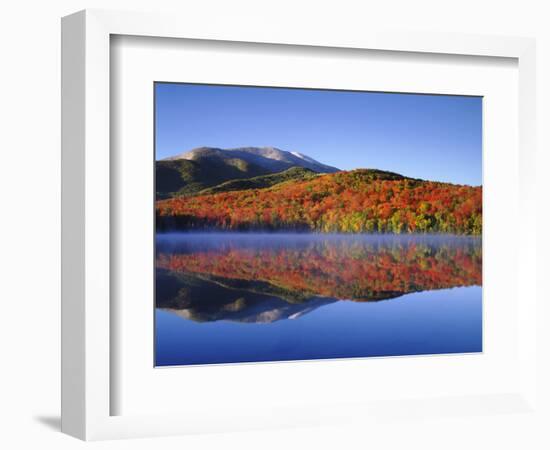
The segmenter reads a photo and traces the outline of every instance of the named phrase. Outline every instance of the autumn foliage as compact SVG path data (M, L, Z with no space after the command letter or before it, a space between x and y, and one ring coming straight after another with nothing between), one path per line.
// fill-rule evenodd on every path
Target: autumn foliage
M319 175L310 179L284 182L268 188L215 193L206 195L182 196L156 202L157 225L158 229L201 229L208 228L228 230L298 230L320 232L366 233L422 233L429 232L479 235L482 230L482 188L469 186L419 180L403 177L399 175L364 169Z
M187 253L158 253L155 267L173 272L213 277L220 282L224 280L240 280L252 282L264 282L281 289L306 295L358 300L374 300L399 296L411 292L482 284L482 255L480 242L468 243L461 246L433 246L412 242L394 246L358 245L344 243L322 243L304 248L230 248Z

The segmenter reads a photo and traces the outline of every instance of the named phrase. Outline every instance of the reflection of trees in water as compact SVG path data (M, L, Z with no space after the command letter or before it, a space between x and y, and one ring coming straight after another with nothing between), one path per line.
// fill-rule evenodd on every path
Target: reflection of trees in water
M317 241L304 246L285 247L281 245L276 247L231 245L198 251L176 253L158 252L156 262L157 268L177 274L186 274L201 277L233 289L243 289L273 295L289 302L298 302L313 297L325 297L363 301L389 298L413 292L462 286L481 285L482 252L480 240L466 240L432 243L421 239L395 242L377 242L340 240L332 241Z

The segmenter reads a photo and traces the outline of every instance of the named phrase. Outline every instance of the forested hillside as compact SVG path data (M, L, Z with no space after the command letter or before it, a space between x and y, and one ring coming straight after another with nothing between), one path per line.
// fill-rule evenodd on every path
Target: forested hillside
M158 229L199 229L206 228L230 230L284 230L356 233L364 232L397 233L431 232L478 235L482 230L482 188L413 179L389 172L366 169L359 169L351 171L317 175L309 179L294 179L266 187L239 190L173 198L156 202L157 223Z
M200 147L182 154L156 161L156 199L164 199L176 196L196 194L205 189L216 186L228 181L239 181L264 175L289 172L291 178L295 178L301 169L306 173L336 173L339 169L321 163L297 152L292 153L271 147L247 147L231 149L223 149L208 147ZM242 188L266 187L251 185ZM267 185L273 185L273 180L267 180ZM223 190L235 190L235 184L231 187Z

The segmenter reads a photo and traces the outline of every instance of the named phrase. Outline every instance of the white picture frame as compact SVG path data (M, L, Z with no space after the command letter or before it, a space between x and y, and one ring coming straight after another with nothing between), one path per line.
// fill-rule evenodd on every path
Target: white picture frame
M535 43L533 39L452 34L424 34L377 30L333 34L327 31L283 30L251 23L249 28L235 28L230 24L217 23L206 26L187 17L176 17L168 15L88 10L65 17L62 23L62 147L62 431L85 440L154 436L189 433L329 423L337 418L344 421L352 417L367 417L389 408L377 401L376 405L361 403L335 406L330 412L319 411L316 405L305 405L302 410L280 407L269 414L249 414L254 418L246 422L231 419L231 411L222 412L214 419L198 414L193 417L179 413L112 415L111 399L114 387L111 377L112 354L111 341L116 325L111 319L110 297L113 289L110 270L111 252L111 186L116 175L110 168L111 125L110 120L111 95L110 88L110 41L112 35L173 38L231 42L297 45L303 48L362 49L384 51L511 58L518 60L519 86L519 179L517 196L520 200L518 210L523 219L517 231L519 237L517 275L525 296L518 310L518 351L521 364L516 391L486 396L476 395L460 398L427 399L408 408L432 408L439 411L452 410L464 415L496 412L504 405L519 412L536 410L536 307L535 276L536 236L529 231L535 228L534 181L531 175L535 164ZM270 371L270 366L265 364L263 372Z

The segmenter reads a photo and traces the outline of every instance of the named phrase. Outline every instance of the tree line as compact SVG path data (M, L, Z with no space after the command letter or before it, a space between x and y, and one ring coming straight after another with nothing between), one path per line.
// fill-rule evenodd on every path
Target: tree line
M309 180L289 181L264 189L254 189L174 198L156 202L157 228L197 229L210 228L228 230L287 230L321 232L358 233L443 233L478 235L482 233L482 188L406 178L398 179L386 179L373 177L372 172L366 169L322 175Z

